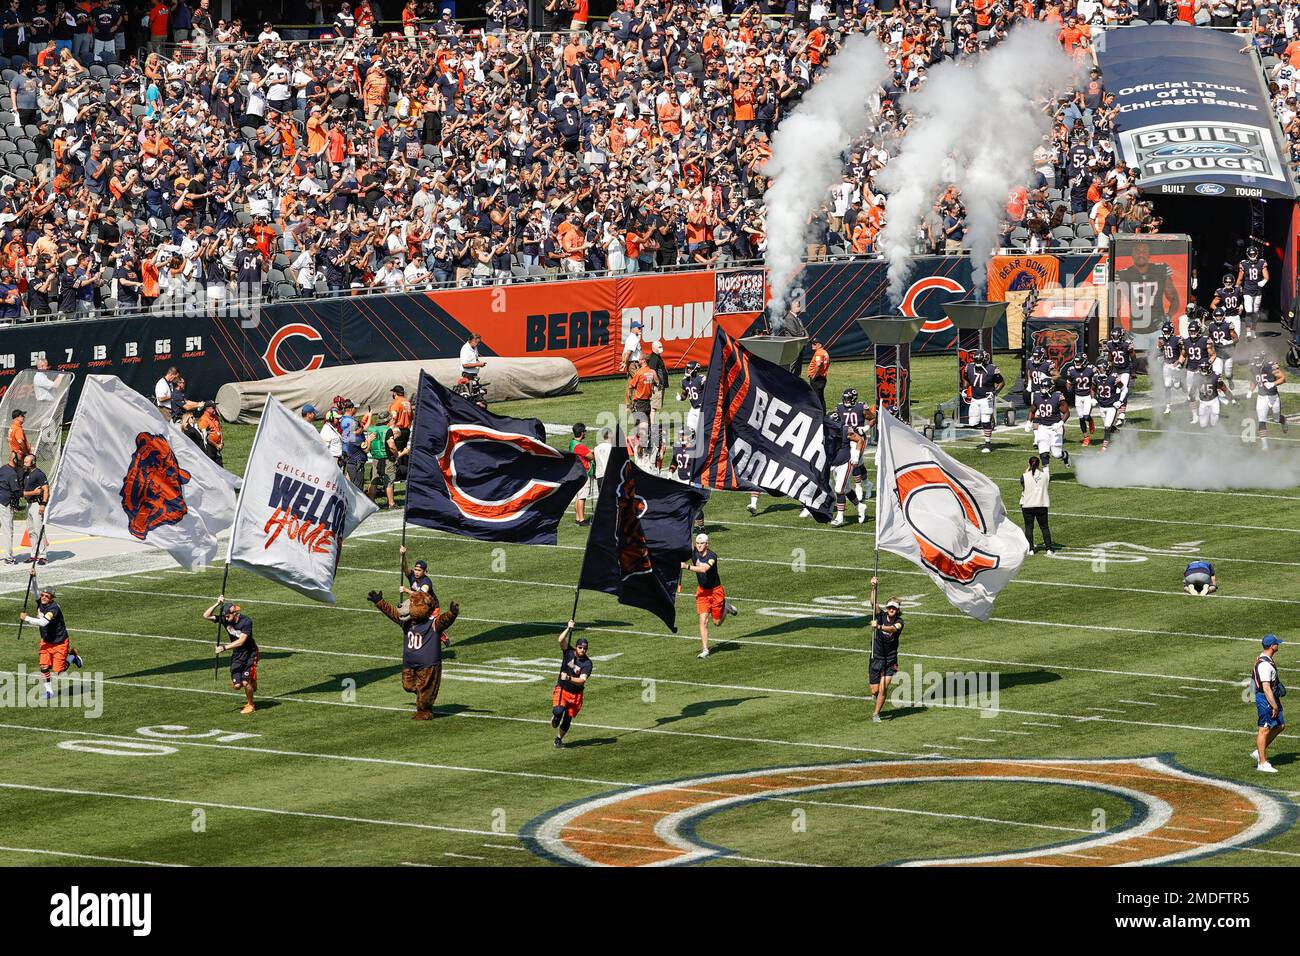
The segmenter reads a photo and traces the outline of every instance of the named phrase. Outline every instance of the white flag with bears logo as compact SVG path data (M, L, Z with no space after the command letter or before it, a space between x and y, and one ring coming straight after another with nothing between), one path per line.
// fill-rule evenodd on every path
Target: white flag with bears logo
M956 461L909 426L881 408L877 457L876 541L879 548L900 555L927 571L954 607L979 620L989 620L997 594L1016 576L1030 548L1024 533L1007 515L997 485L982 473Z

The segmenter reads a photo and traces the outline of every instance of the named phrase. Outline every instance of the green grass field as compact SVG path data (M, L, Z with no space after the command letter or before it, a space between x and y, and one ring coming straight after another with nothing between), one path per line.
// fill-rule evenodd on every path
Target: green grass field
M958 614L912 564L881 554L882 594L900 594L907 605L902 672L996 674L996 709L949 694L869 722L867 598L873 557L872 520L832 530L798 519L799 505L766 497L758 518L745 513L746 496L715 494L706 514L725 585L740 614L715 633L715 655L697 661L692 579L679 600L679 634L604 595L583 592L580 613L596 672L564 751L552 748L550 694L558 662L556 635L567 616L587 530L565 520L557 549L502 546L410 529L412 556L427 558L441 599L461 602L434 722L414 723L400 683L400 632L366 603L367 590L397 588L397 521L382 512L345 546L333 608L236 571L227 592L252 615L262 653L258 713L242 717L225 668L213 682L212 631L199 617L220 586L221 568L99 577L92 565L59 595L87 671L104 675L101 717L70 708L0 708L0 864L33 865L119 861L198 865L537 865L580 857L619 862L689 862L694 851L703 865L864 865L1052 850L1026 861L1040 865L1095 865L1179 855L1195 865L1293 865L1300 856L1290 797L1300 792L1300 764L1286 735L1276 745L1272 778L1253 770L1254 705L1242 688L1264 632L1291 638L1300 489L1201 493L1083 488L1067 473L1054 475L1052 525L1062 553L1031 558L984 625ZM972 438L947 445L952 454L1000 480L1011 513L1030 438L1016 429L998 433L996 454L980 455ZM622 385L598 381L574 396L501 408L565 425L615 408ZM924 359L915 365L915 415L927 417L951 389L951 359ZM1213 559L1223 593L1195 600L1178 588L1189 553ZM37 667L34 634L15 641L13 624L0 633L0 672ZM827 397L853 383L866 394L869 364L837 363ZM227 466L241 470L253 428L229 428ZM3 598L10 623L20 599ZM683 780L680 788L638 789Z

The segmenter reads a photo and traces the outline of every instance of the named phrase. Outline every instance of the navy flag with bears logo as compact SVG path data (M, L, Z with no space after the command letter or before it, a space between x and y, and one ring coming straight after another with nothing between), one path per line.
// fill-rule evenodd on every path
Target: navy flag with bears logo
M642 471L630 460L625 445L617 443L610 453L580 574L579 588L614 594L621 604L644 609L656 615L675 633L675 601L683 562L690 556L692 523L709 496L707 490Z
M831 468L846 439L839 421L826 415L810 384L783 368L749 353L719 326L716 331L700 413L699 442L703 450L695 463L694 480L710 489L756 491L788 496L801 502L820 523L831 519L835 498L830 477Z
M544 425L535 419L515 419L492 414L442 386L426 372L421 373L410 447L409 476L405 517L412 524L487 541L555 545L559 521L588 476L581 459L570 453L558 451L546 442Z

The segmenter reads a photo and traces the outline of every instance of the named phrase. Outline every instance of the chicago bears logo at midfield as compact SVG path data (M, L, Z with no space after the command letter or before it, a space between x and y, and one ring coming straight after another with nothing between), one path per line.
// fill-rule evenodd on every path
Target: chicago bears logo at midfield
M120 493L123 508L129 519L128 527L131 535L145 541L149 532L164 525L179 523L188 512L182 487L192 479L190 473L180 467L170 444L164 436L141 431L136 437L136 447L124 478Z
M987 534L989 526L976 498L960 481L935 462L920 462L899 467L896 472L896 484L902 513L918 544L923 563L942 578L968 585L979 573L1000 567L999 555L973 547L967 539L967 527Z
M559 489L568 477L572 466L563 454L542 441L526 435L501 431L477 424L452 424L448 427L445 447L437 459L450 499L465 517L481 521L499 523L515 520Z

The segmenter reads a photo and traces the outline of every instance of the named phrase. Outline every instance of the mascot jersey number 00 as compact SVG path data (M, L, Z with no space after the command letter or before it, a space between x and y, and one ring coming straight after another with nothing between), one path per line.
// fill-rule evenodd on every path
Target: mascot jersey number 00
M411 719L426 720L433 718L432 712L439 690L442 670L441 649L441 636L457 618L460 609L456 602L452 602L449 610L439 612L428 594L418 591L411 593L408 602L401 608L396 608L383 599L382 591L370 591L368 597L378 611L402 628L405 637L402 661L402 683L405 691L416 695L416 710Z

